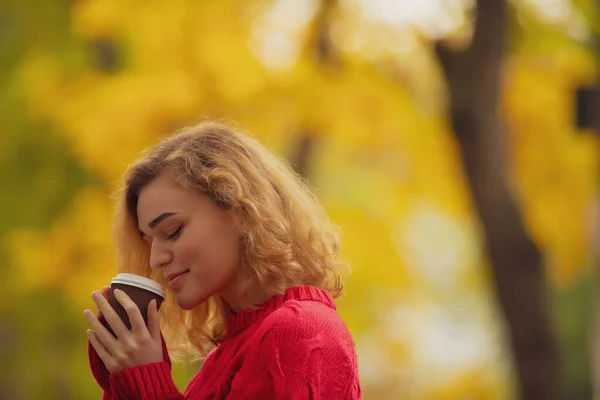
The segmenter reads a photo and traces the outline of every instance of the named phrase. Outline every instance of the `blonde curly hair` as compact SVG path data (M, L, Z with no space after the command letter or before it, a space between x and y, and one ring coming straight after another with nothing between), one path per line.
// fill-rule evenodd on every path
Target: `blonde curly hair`
M349 273L349 267L339 256L339 239L336 227L331 223L324 210L301 177L294 173L288 164L279 159L257 141L240 129L218 122L201 122L165 138L147 151L144 156L129 167L124 175L123 184L117 195L117 210L114 233L118 270L150 277L166 286L164 277L149 267L150 247L140 236L137 217L137 202L140 189L165 172L174 172L179 185L207 196L218 206L233 210L240 224L241 241L240 246L250 278L239 290L239 302L246 308L253 308L246 299L249 288L257 283L267 295L282 294L287 288L299 285L311 285L327 290L335 299L343 294L345 272ZM216 294L190 311L180 309L173 297L168 295L160 310L161 327L172 357L176 360L202 360L211 349L225 338L227 314L231 312L224 300Z

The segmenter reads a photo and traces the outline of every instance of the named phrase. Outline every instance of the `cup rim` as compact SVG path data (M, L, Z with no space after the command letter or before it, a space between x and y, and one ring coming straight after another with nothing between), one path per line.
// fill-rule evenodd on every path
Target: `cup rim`
M116 277L112 279L111 284L124 284L141 288L154 293L160 296L164 299L165 295L165 292L162 286L157 282L153 280L139 275L128 273L119 273Z

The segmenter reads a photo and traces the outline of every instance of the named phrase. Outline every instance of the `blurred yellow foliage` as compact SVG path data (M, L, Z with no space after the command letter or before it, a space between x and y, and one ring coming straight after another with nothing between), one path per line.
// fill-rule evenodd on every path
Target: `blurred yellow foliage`
M438 301L489 334L491 346L503 347L494 333L503 328L493 322L495 314L479 228L462 171L460 154L441 112L444 106L443 89L428 42L415 35L403 50L401 60L387 41L361 55L356 44L344 51L344 44L361 42L347 27L361 18L350 8L333 16L344 20L333 21L337 62L320 61L309 48L299 52L294 63L287 69L271 69L257 58L257 31L272 2L204 1L81 0L73 3L71 16L73 33L85 44L108 39L121 65L117 71L102 71L92 66L67 79L57 56L43 51L30 54L20 65L21 84L28 97L31 113L54 122L84 166L102 179L104 185L82 189L48 231L17 229L4 239L15 267L10 278L16 291L46 285L64 288L79 308L91 307L90 292L107 284L114 272L110 235L112 208L109 189L142 149L184 124L206 117L236 120L278 153L291 154L302 134L314 137L318 145L311 157L311 182L334 221L342 227L343 255L351 262L354 271L339 307L355 337L364 366L363 386L370 398L509 399L511 379L505 359L495 358L476 363L440 383L415 364L414 353L420 333L410 320L421 315L428 301ZM575 86L592 78L592 57L574 41L562 41L551 52L530 45L510 55L505 63L502 111L506 118L511 170L507 172L532 236L546 253L551 274L557 284L568 285L585 269L590 248L588 216L596 189L599 153L592 137L576 134L573 118ZM309 24L296 30L301 49L317 27ZM400 324L388 311L410 303ZM274 46L273 56L288 50ZM415 293L425 293L431 300L421 300Z
M552 55L530 53L514 55L507 65L506 111L513 168L512 179L521 203L528 226L534 238L546 252L551 275L556 283L567 285L575 279L589 260L591 221L586 217L592 210L593 200L597 190L598 150L595 139L590 135L576 132L574 113L575 87L591 79L590 59L575 48L567 49Z

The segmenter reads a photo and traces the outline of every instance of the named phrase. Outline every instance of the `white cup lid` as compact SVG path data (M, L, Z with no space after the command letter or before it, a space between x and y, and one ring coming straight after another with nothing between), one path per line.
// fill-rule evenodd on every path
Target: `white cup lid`
M119 273L116 277L112 279L111 284L116 283L120 284L124 284L141 288L147 290L156 294L164 298L165 294L163 287L157 282L153 280L139 275L127 273Z

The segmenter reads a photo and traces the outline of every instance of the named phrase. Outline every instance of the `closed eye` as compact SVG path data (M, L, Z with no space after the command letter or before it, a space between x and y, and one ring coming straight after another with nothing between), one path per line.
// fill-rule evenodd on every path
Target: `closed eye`
M181 224L175 231L169 234L167 234L166 239L169 240L174 240L178 238L181 234L182 231L184 227L184 224Z

